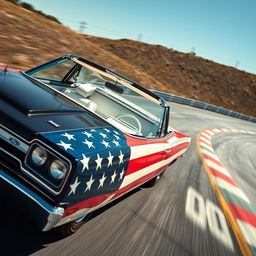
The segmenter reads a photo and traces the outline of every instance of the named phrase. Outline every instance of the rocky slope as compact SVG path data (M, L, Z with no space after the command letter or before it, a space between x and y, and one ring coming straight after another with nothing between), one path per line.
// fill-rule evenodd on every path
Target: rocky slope
M56 57L69 53L76 54L91 60L115 71L141 84L146 87L159 90L203 101L237 111L243 113L256 116L255 104L256 100L256 75L241 71L234 68L216 63L203 58L180 52L157 45L152 45L140 42L125 39L121 40L113 40L95 37L75 32L64 26L46 18L36 13L4 0L0 0L0 64L9 65L17 68L24 69L29 68Z

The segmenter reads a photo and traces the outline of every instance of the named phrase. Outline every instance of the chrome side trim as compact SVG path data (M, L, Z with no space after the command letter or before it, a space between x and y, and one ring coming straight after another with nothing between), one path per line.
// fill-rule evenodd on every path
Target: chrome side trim
M48 231L57 225L57 224L61 219L64 213L64 208L60 207L56 207L58 208L54 208L54 212L49 213L49 215L47 219L47 223L43 229L41 230L44 231Z
M102 203L101 203L98 205L91 208L85 208L81 209L76 212L61 219L61 221L54 227L57 227L64 224L77 219L81 218L82 216L86 216L87 214L96 210L106 205L110 202L111 202L113 197L114 197L115 193L106 198Z
M12 134L15 134L16 138L17 137L28 144L29 144L29 141L28 141L22 137L18 134L6 127L1 124L0 123L0 127L3 127L3 129L8 131Z
M29 147L29 145L28 145L23 142L16 136L8 132L0 127L0 137L13 146L26 153L28 151Z
M39 196L20 183L16 180L1 170L0 171L0 177L18 190L36 203L43 209L49 213L47 221L47 223L43 229L43 231L47 231L49 230L57 224L63 215L64 213L64 208L60 207L55 207L51 205L45 201Z

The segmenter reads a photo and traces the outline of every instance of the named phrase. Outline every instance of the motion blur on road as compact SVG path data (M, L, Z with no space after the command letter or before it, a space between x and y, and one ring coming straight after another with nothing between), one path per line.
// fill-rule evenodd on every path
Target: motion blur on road
M59 237L52 231L45 233L39 232L24 216L20 216L18 212L9 206L1 207L0 215L2 220L1 231L1 240L0 255L105 255L205 255L241 255L240 249L235 238L232 228L226 220L207 175L202 166L197 150L195 137L197 133L206 128L231 128L247 130L256 132L256 124L206 111L176 104L171 104L171 126L192 137L192 143L187 153L166 171L163 177L155 187L148 189L138 189L94 214L93 218L87 223L74 235L63 239ZM252 193L256 184L255 175L256 163L255 156L255 136L236 133L238 134L216 135L213 144L218 156L240 186L255 206L255 198ZM211 218L211 212L215 213L218 217ZM193 198L197 199L192 203Z
M110 20L115 23L124 22L132 26L145 15L147 19L139 25L147 24L145 28L154 40L159 40L158 35L170 36L170 45L165 47L158 44L149 44L134 40L136 36L129 39L112 40L75 31L64 25L57 19L20 0L0 0L0 65L26 70L54 58L70 53L79 55L117 72L149 88L203 101L255 117L256 87L256 75L237 69L244 65L237 56L253 60L255 35L255 25L254 1L244 4L234 0L231 5L228 1L189 1L184 5L183 1L170 2L171 9L153 1L151 12L155 15L150 15L146 12L151 5L136 1L136 5L140 6L137 17L126 9L116 10L117 5L129 4L129 1L120 1L112 7L110 3L103 5L98 1L77 1L82 4L70 4L70 9L64 11L69 1L62 1L56 10L62 13L64 20L73 24L86 26L89 31L91 25L86 16L90 16L102 23L106 33L111 34L112 28L107 24ZM170 126L192 137L192 142L185 156L174 163L164 174L161 180L155 187L135 190L93 214L92 219L75 234L63 239L52 230L46 233L38 231L26 216L21 215L14 206L15 202L4 202L5 191L0 190L1 204L0 213L1 223L0 246L0 255L78 255L94 256L201 255L241 255L241 246L237 241L235 232L227 219L210 182L199 155L195 136L204 129L218 128L237 129L256 132L256 124L192 107L171 103ZM256 185L256 135L239 133L222 133L214 136L211 143L216 154L253 206L256 209L255 189ZM212 55L217 55L217 61L225 60L225 51L233 55L229 67L210 60ZM188 44L194 40L206 48L206 59L200 57L200 47ZM169 26L171 33L166 33L166 22L180 21ZM179 40L185 53L175 50ZM166 8L161 13L161 17L154 14L158 8ZM252 238L255 248L254 255L256 255L256 236ZM85 21L79 19L79 13L86 17ZM48 7L46 0L37 2ZM164 17L164 25L156 25ZM168 19L162 14L168 11ZM94 4L99 7L90 11ZM253 216L256 222L256 210ZM145 31L143 38L147 41ZM51 3L57 4L58 0ZM140 33L138 40L142 38Z

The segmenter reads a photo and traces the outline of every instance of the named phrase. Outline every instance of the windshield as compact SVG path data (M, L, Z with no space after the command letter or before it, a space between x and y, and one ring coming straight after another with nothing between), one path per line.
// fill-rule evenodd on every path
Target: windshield
M131 82L116 74L102 68L98 68L85 62L77 58L74 57L70 58L62 58L30 70L25 73L47 84L96 114L119 129L129 134L150 138L159 137L161 132L161 126L163 121L164 109L160 101L145 90L135 86Z

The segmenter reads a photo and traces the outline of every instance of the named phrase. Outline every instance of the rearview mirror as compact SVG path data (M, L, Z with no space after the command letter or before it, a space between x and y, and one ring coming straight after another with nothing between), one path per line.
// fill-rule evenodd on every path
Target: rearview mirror
M122 94L124 92L123 88L122 88L119 86L115 84L108 82L106 82L105 84L105 88L106 87L120 94Z

